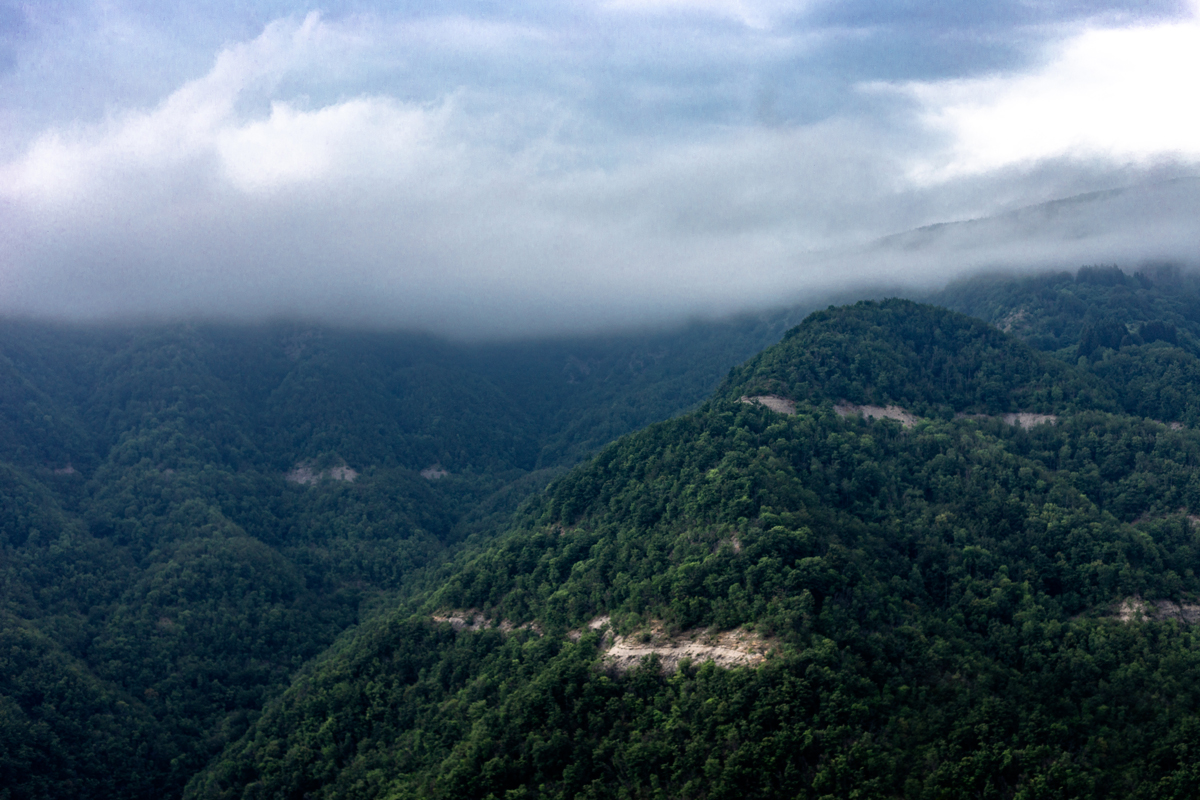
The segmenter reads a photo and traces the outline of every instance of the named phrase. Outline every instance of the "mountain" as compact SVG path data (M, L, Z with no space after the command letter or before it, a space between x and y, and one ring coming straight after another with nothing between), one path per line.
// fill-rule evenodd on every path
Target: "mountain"
M812 403L848 401L853 403L900 404L926 417L960 412L995 413L1021 410L1047 412L1078 408L1115 409L1111 390L1086 372L1073 371L1056 359L1044 357L1016 339L978 321L936 307L919 306L909 301L891 300L814 313L785 336L782 342L733 369L721 392L727 399L773 393Z
M934 224L882 238L856 249L830 253L824 263L842 274L902 276L911 281L929 281L937 276L973 274L1000 266L1011 274L1019 270L1028 273L1046 273L1061 269L1063 265L1119 263L1138 265L1137 269L1169 264L1185 264L1195 267L1198 238L1194 221L1200 213L1200 176L1184 176L1171 179L1144 181L1112 189L1068 196L980 218Z
M1197 562L1200 281L1178 269L1091 267L1072 273L974 278L918 302L895 299L634 334L555 341L462 344L408 334L323 329L289 324L237 328L194 324L91 328L0 321L0 792L8 797L803 796L1191 796L1195 795Z
M1169 343L1127 343L1065 363L971 317L898 299L818 312L742 367L700 409L621 438L533 499L495 539L471 542L392 611L360 626L304 671L241 737L188 785L188 797L1172 797L1194 796L1200 788L1200 655L1196 513L1200 508L1200 432L1129 413L1100 362Z
M712 390L729 367L782 335L795 311L703 324L676 330L548 342L463 345L410 334L343 331L288 325L237 328L195 325L78 328L17 321L0 322L0 784L2 797L169 797L251 723L265 702L348 628L391 604L414 570L436 562L472 535L489 536L526 496L610 439L696 404Z
M1200 278L1170 265L1150 266L1130 275L1111 265L1080 268L1076 273L1058 272L1015 278L999 275L979 277L951 285L927 300L976 317L1017 336L1033 347L1070 363L1085 359L1086 369L1113 388L1119 407L1129 414L1171 421L1200 422Z

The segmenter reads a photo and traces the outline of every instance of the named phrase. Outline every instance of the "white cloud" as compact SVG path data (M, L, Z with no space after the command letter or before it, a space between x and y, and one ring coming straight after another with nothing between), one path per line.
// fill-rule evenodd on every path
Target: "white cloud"
M616 12L658 15L670 13L693 14L720 17L736 20L751 28L766 28L783 15L800 13L812 3L806 2L791 2L787 0L601 0L600 8Z
M845 114L807 125L701 124L690 128L622 130L571 97L609 90L586 71L565 77L560 94L500 80L483 91L469 84L424 93L404 91L408 52L449 53L452 60L484 53L470 68L541 69L561 63L560 38L537 27L445 17L383 25L364 19L328 21L314 15L270 23L258 38L222 50L208 74L186 83L151 108L117 113L99 124L67 126L43 134L0 170L0 312L75 317L194 315L245 318L293 314L333 321L420 327L447 333L520 334L643 322L791 300L804 290L872 281L942 277L988 265L1125 259L1149 252L1136 237L1157 219L1157 256L1192 251L1198 234L1190 205L1175 198L1162 214L1116 225L1116 206L1084 206L1065 223L1003 224L979 242L969 235L863 250L861 246L886 233L1147 177L1135 167L1117 175L1110 159L1059 159L1060 146L994 157L965 121L972 113L1010 116L1006 105L1031 99L1042 84L1061 92L1063 68L978 82L905 87L952 143L945 151L881 115ZM1092 31L1066 47L1056 63L1097 63L1085 45ZM907 171L915 159L940 159L937 181L914 182ZM395 57L393 83L349 79ZM316 102L307 93L316 81L327 81Z
M469 54L475 57L484 52L503 53L515 48L543 46L553 40L553 35L543 28L533 25L475 19L460 14L450 16L426 18L408 21L398 26L397 30L404 38L446 51Z
M97 125L52 130L39 137L22 157L0 168L0 184L8 197L36 203L53 203L85 198L111 176L113 171L161 170L187 162L210 151L220 128L232 120L239 95L256 81L275 81L296 58L320 26L319 16L311 14L299 26L282 21L270 24L256 40L224 50L207 76L185 84L152 110L127 112Z
M383 171L393 180L402 180L423 159L427 168L432 157L431 140L440 126L441 112L403 105L384 98L361 98L311 111L301 111L284 102L274 102L269 117L215 130L212 144L219 157L226 177L237 187L246 191L287 188L291 184L326 179L336 172L342 177L379 175Z
M1200 22L1192 19L1181 22L1124 28L1088 29L1060 43L1048 61L1033 72L989 76L984 78L907 84L893 88L917 100L925 126L947 138L948 148L934 155L921 158L917 173L932 182L954 175L987 172L1001 167L1063 156L1143 161L1166 157L1200 158L1200 103L1196 102L1196 76L1200 74Z

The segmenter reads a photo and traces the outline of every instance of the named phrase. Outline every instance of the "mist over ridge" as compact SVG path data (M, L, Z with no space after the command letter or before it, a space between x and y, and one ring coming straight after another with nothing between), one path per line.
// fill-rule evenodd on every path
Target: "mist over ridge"
M1116 264L1131 273L1147 265L1173 264L1193 269L1200 251L1200 178L1182 177L1067 197L983 218L932 224L851 247L809 251L790 268L745 264L736 272L709 276L704 287L695 286L696 275L678 277L679 285L668 285L653 273L623 274L620 284L611 275L592 293L580 298L581 285L565 280L556 287L530 287L528 274L506 287L427 283L425 287L374 285L369 276L322 274L315 263L269 279L261 273L239 272L216 260L194 265L198 273L179 283L179 275L143 275L136 290L122 283L110 293L85 291L112 279L50 272L30 277L5 296L7 316L89 324L159 324L183 321L220 324L314 325L336 329L421 332L452 341L516 341L641 334L770 313L783 308L808 308L884 295L924 296L954 281L982 273L1034 274L1102 263ZM347 277L358 279L357 285L336 284Z
M556 11L531 4L389 9L335 3L316 12L275 1L238 12L219 4L199 13L168 5L156 16L129 5L15 9L0 21L0 120L0 314L70 320L298 318L329 324L416 329L467 338L534 336L636 327L787 305L828 293L898 284L928 289L977 270L1069 268L1091 263L1193 262L1197 249L1195 116L1185 76L1199 71L1200 29L1194 3L1038 6L1003 2L950 15L911 15L902 6L678 1L597 3ZM920 230L960 219L985 223Z

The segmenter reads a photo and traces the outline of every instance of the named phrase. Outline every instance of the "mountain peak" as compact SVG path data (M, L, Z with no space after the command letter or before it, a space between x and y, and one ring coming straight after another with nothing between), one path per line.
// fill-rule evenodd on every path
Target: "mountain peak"
M1067 407L1110 408L1113 401L1095 380L1063 363L1036 352L1024 343L981 321L946 309L902 299L863 302L816 312L786 334L783 340L732 371L717 395L726 399L769 395L794 402L867 404L882 407L897 405L921 416L944 416L955 413L1057 412Z

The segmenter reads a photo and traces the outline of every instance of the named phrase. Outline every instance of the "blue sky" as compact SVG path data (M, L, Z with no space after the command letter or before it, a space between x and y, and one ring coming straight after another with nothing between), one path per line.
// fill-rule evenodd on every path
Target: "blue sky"
M422 328L453 335L520 335L646 324L788 302L832 290L900 283L931 286L971 271L1195 259L1198 247L1200 122L1194 75L1200 74L1200 24L1195 3L911 2L783 2L779 0L602 0L570 3L214 4L0 2L0 313L71 319L196 316L234 319L297 316L330 322ZM932 223L991 217L988 228L899 248L884 237ZM1114 187L1128 190L1012 222L1006 211Z

